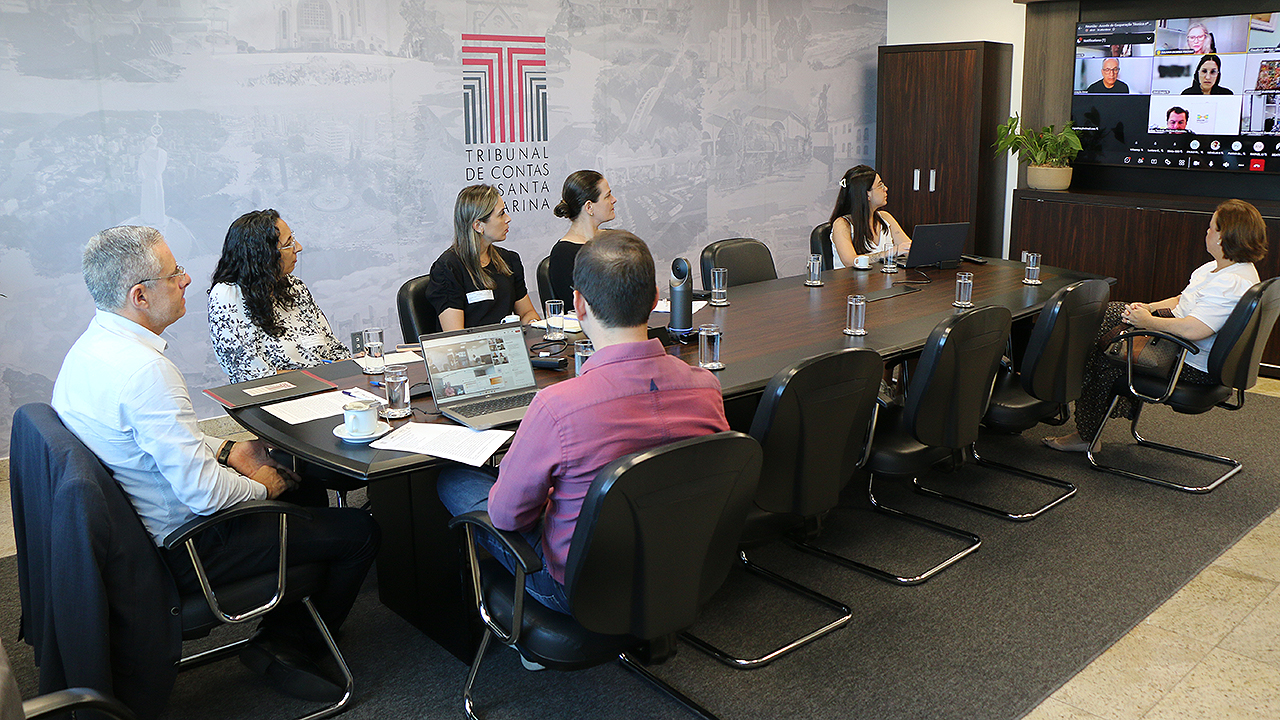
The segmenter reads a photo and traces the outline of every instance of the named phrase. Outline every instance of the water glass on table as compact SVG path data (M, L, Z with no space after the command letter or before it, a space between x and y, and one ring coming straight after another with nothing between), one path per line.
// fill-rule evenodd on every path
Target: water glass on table
M403 365L386 365L384 373L384 381L387 403L382 414L389 419L395 419L407 417L411 415L407 367Z
M848 295L847 299L846 314L846 325L843 331L846 335L861 336L868 334L865 328L865 319L867 302L864 295Z
M565 340L564 323L564 304L563 300L555 299L545 301L546 319L546 330L544 334L544 340Z
M814 287L821 286L824 284L821 278L822 266L822 256L818 254L811 254L808 260L807 271L807 278L804 285Z
M1025 276L1022 283L1029 285L1037 285L1041 284L1040 275L1040 254L1029 252L1025 254L1026 258Z
M727 276L728 270L725 268L712 268L712 280L710 305L719 307L724 306L728 306L730 303L727 298Z
M594 354L594 346L592 341L588 339L577 341L574 346L575 368L575 375L581 375L583 366L588 359Z
M383 329L378 327L371 327L363 330L363 339L366 362L362 366L363 374L379 375L383 374L385 364L383 350Z
M704 324L699 326L699 366L711 370L719 370L725 367L724 363L720 361L720 354L722 333L718 324Z
M897 251L896 246L891 246L886 252L883 258L883 266L880 272L887 273L895 273L898 271L897 264Z
M959 308L969 308L974 306L971 300L973 285L973 274L968 272L959 272L956 276L955 300L952 305Z

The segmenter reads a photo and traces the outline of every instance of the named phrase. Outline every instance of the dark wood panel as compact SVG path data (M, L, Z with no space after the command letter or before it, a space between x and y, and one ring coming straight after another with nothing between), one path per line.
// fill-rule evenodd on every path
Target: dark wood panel
M1205 235L1212 213L1179 211L1159 211L1158 230L1158 249L1150 265L1152 274L1151 301L1162 300L1179 294L1186 286L1191 274L1196 268L1212 259L1205 246Z
M1112 300L1143 301L1152 299L1151 258L1157 257L1157 232L1159 213L1155 211L1023 198L1016 193L1010 251L1011 257L1020 257L1023 250L1042 253L1042 263L1073 268L1118 278L1112 292Z

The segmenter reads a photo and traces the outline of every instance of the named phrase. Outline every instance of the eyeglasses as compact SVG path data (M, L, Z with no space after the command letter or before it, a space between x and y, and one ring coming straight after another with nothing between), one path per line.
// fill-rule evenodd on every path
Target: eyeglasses
M278 246L278 251L294 250L296 251L300 246L295 236L291 236L288 242Z
M162 280L166 280L181 276L185 274L185 269L180 265L178 265L176 271L169 275L152 278L143 279L134 284L139 284Z
M1102 70L1103 73L1108 74L1119 73L1119 67L1104 67Z

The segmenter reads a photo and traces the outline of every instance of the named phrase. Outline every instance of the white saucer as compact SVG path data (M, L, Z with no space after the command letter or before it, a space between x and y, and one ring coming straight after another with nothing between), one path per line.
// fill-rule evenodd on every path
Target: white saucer
M375 430L372 434L361 436L354 436L347 433L345 423L336 426L333 430L334 435L346 442L358 444L363 444L368 443L384 435L392 429L388 423L380 421L376 425Z

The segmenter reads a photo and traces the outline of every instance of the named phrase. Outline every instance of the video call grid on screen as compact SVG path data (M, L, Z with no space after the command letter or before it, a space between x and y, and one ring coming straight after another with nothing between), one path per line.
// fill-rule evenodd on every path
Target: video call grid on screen
M1085 147L1077 161L1096 164L1280 173L1280 52L1279 11L1241 15L1082 23L1077 25L1072 122Z
M466 396L481 396L530 385L534 382L531 366L527 363L512 363L510 352L525 352L519 328L510 328L486 333L481 337L471 336L452 340L424 341L422 350L427 369L430 374L433 391L442 399Z

